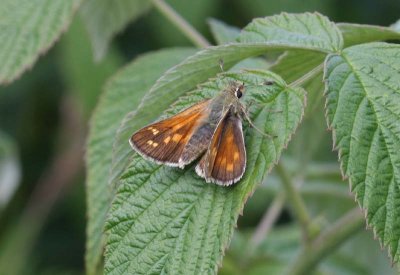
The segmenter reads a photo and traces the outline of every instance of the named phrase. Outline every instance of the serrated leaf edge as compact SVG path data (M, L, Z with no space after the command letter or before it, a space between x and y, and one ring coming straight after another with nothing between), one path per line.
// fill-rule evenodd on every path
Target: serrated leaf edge
M352 189L353 184L350 176L345 174L343 165L344 165L343 161L341 160L342 156L342 149L336 146L336 142L337 138L336 137L336 131L329 122L328 112L327 107L327 98L325 101L325 117L327 124L328 130L332 131L332 151L338 151L338 158L340 170L342 176L342 180L345 181L347 180L349 183L349 192L353 197L354 200L358 205L364 215L364 218L366 222L365 230L370 230L373 232L373 236L374 240L378 240L381 250L387 252L387 255L391 262L392 266L398 262L391 254L389 251L391 245L385 245L383 240L378 236L376 228L370 224L367 218L368 214L368 209L362 206L360 202L357 199L357 192L353 192ZM325 84L324 93L325 99L328 91L327 79L326 76L327 71L326 69L329 58L339 54L329 54L325 59L324 65L324 69L323 80Z
M31 61L25 64L19 68L13 76L9 77L5 76L3 79L0 75L0 86L3 85L8 85L14 81L20 78L23 74L25 72L33 68L33 67L40 57L42 56L59 41L61 37L68 29L68 28L72 22L83 0L78 0L72 7L71 17L64 24L61 28L56 37L54 37L52 41L51 41L44 47L39 50L35 55Z

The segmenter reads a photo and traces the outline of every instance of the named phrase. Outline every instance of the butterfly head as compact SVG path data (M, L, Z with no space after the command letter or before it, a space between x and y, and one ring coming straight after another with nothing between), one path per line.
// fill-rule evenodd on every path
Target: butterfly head
M233 82L229 84L231 85L230 86L228 90L229 92L230 93L238 99L240 99L242 97L245 90L245 88L244 83L237 82Z

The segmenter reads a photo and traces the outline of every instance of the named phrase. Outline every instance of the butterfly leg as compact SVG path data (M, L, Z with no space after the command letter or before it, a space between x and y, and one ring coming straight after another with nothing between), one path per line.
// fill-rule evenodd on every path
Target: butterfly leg
M253 128L258 132L264 136L270 138L275 138L278 136L272 135L261 130L257 127L254 124L251 120L248 114L248 106L244 106L246 107L242 107L240 111L241 116L245 118L249 123L249 125Z

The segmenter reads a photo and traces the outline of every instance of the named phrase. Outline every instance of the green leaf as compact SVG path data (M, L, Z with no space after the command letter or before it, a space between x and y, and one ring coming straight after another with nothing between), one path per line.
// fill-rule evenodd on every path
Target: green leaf
M210 27L211 31L212 34L218 45L219 44L226 44L231 42L235 42L238 37L240 33L240 29L236 27L230 26L223 22L216 19L210 19L207 21Z
M87 0L82 4L81 11L81 15L84 21L92 42L95 60L98 61L102 59L106 53L109 45L113 37L124 29L130 22L135 20L144 13L151 7L151 1L147 0L121 0L116 2L111 0Z
M7 204L13 195L19 184L21 173L20 168L20 164L17 156L17 152L16 145L12 139L0 131L0 212Z
M327 102L326 106L329 125L333 130L335 146L339 151L343 175L349 178L352 191L356 194L356 198L360 205L365 209L367 221L384 245L388 246L390 254L394 261L398 261L400 249L399 241L400 237L400 178L400 126L399 122L400 112L400 45L381 43L371 43L351 47L344 50L341 55L332 55L328 58L325 76L327 83L327 88L326 92Z
M267 42L262 44L246 43L233 43L226 45L211 47L203 50L188 58L183 62L167 71L155 84L145 96L139 107L131 113L127 115L118 131L114 144L113 162L111 172L111 180L115 186L121 174L128 162L129 154L126 141L134 131L144 126L150 121L157 119L162 113L166 109L183 94L195 88L197 84L201 83L214 76L220 71L219 60L224 60L224 69L228 70L237 63L250 57L257 56L269 51L292 49L307 49L311 51L318 51L308 45L300 43L290 43L286 45L276 44Z
M289 34L284 34L271 40L259 42L259 39L252 39L252 32L248 31L244 31L239 38L243 43L233 43L226 45L210 47L197 53L166 73L146 95L144 100L138 111L143 111L147 115L153 119L158 117L160 113L154 114L152 107L157 106L159 110L164 110L182 94L192 89L198 84L214 76L220 71L219 62L221 58L224 62L225 69L228 69L240 61L250 57L257 56L269 51L297 49L315 52L326 52L326 48L320 47L307 39L298 40L293 38L293 32L298 31L298 36L304 36L306 35L297 29L299 23L297 17L310 21L317 20L321 21L320 28L332 25L332 30L317 34L322 37L329 36L331 40L335 41L340 45L341 37L340 31L336 29L326 18L318 14L314 14L292 15L284 14L276 18L285 17L288 24L295 29ZM280 30L278 29L274 30L265 29L259 30L267 35ZM314 27L318 30L318 25L315 26L310 24L309 28ZM250 27L255 24L256 20L248 26ZM326 45L329 41L323 40L327 43L319 43Z
M30 1L22 0L3 0L0 6L0 73L0 84L8 83L14 80L22 74L22 72L31 67L40 55L46 52L55 42L71 21L75 11L80 3L80 0L55 0L51 1L45 0Z
M327 17L323 16L318 13L291 14L283 13L279 15L255 19L247 26L243 30L239 38L241 42L275 43L282 44L301 44L306 45L310 48L317 49L324 52L338 52L343 46L343 41L341 33L334 23L330 21Z
M337 25L342 33L344 42L344 46L347 47L358 44L361 44L369 42L400 39L400 32L395 30L394 28L370 25L355 24L345 23L338 23Z
M88 274L94 274L101 261L101 257L103 249L103 230L105 219L111 199L111 193L108 184L109 172L111 164L112 149L114 136L115 136L120 122L126 113L135 108L139 104L142 97L165 70L181 61L186 57L195 51L181 48L156 52L143 55L127 66L112 78L107 85L91 121L91 125L88 140L87 163L87 192L88 218L86 264Z
M207 183L196 175L192 166L184 170L156 164L145 160L134 152L131 163L122 176L120 184L109 215L106 228L108 235L105 274L141 273L208 274L215 272L230 239L239 214L247 198L254 190L257 184L261 182L265 174L278 160L281 153L301 119L304 107L305 94L301 88L289 88L280 77L272 73L260 71L248 71L243 73L228 73L224 76L204 84L201 88L182 97L170 108L168 114L175 113L204 98L208 98L220 91L233 79L244 82L249 87L244 98L246 105L253 101L259 104L252 104L250 110L252 121L261 129L278 137L273 139L262 137L256 130L245 127L245 139L247 151L247 168L243 179L233 187L227 188ZM267 80L275 80L275 85L269 86L255 85ZM281 110L281 112L271 112L271 110Z
M286 82L291 83L300 80L312 71L318 70L300 85L307 91L307 97L308 105L306 111L306 116L312 115L318 106L320 106L323 95L324 84L322 80L322 72L323 70L322 65L326 56L325 54L313 52L308 52L296 50L288 51L278 58L277 62L269 69L272 71L280 75Z

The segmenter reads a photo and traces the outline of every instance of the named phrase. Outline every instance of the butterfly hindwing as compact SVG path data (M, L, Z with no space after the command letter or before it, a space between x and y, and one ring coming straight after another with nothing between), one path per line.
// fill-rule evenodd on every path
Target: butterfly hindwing
M240 118L233 110L231 106L225 117L220 122L213 135L211 142L207 151L197 166L196 171L200 176L205 178L207 182L213 182L222 185L230 185L238 181L244 174L246 163L246 154L242 128L242 123Z
M208 115L207 108L210 100L206 100L192 106L189 108L171 117L149 125L139 130L131 137L130 142L131 146L143 156L159 163L164 163L173 166L182 166L187 163L180 163L180 158L184 150L186 145L197 129L204 124Z

